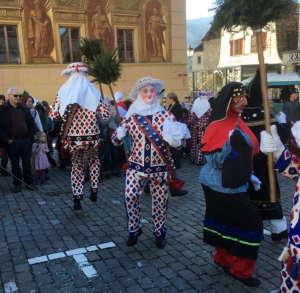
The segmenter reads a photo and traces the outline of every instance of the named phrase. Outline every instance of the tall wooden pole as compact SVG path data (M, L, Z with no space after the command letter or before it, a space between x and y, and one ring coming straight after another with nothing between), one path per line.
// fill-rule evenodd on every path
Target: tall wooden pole
M267 90L267 82L265 65L263 51L263 46L262 29L260 28L253 31L256 37L257 48L259 64L261 84L261 88L263 101L264 112L265 122L265 128L267 133L271 134L270 129L271 123L269 103L268 99ZM268 170L270 190L270 202L276 202L276 190L274 170L273 153L268 153Z
M102 100L104 101L104 97L103 92L102 85L103 84L99 83L99 86Z

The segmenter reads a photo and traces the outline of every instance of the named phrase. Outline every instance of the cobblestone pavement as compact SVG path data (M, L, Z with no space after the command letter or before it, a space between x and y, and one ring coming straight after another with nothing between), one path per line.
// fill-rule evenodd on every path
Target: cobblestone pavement
M54 170L49 173L50 179L46 185L39 186L39 192L30 191L22 187L22 192L14 195L11 191L13 186L11 177L0 178L0 213L4 216L0 221L0 292L43 293L57 292L61 293L84 292L128 292L137 293L141 292L154 293L160 292L173 293L181 292L190 293L195 292L240 293L252 291L252 293L277 292L281 265L277 260L284 246L284 242L273 243L267 230L265 239L262 243L255 271L255 275L262 280L261 287L249 289L226 275L213 262L214 249L202 242L202 222L205 210L204 194L198 180L200 166L189 165L188 156L182 160L182 167L178 172L179 178L187 180L186 187L189 191L188 195L181 197L169 197L169 203L167 225L167 246L163 249L156 248L155 240L151 231L151 197L143 193L140 197L141 201L144 233L135 247L126 247L127 234L123 201L124 178L105 179L99 189L99 201L93 204L88 198L89 184L85 183L85 198L82 203L83 211L74 212L70 184L70 172ZM289 212L295 183L279 175L285 217L289 220ZM268 230L268 223L264 228Z

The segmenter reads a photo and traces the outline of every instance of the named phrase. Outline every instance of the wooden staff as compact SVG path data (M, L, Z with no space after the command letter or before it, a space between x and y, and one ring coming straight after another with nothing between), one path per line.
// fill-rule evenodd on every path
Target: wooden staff
M122 120L120 116L118 108L114 95L111 85L110 83L108 86L110 90L115 105L114 105L116 112L116 113L118 120L119 126L122 126L121 121L122 123ZM122 139L125 152L126 162L129 167L128 160L128 156L125 143L125 138Z
M265 122L265 126L267 133L271 134L270 129L271 123L270 114L270 110L267 92L267 83L265 67L263 52L263 47L262 30L261 28L254 31L253 32L256 36L257 48L259 63L260 74L261 84L261 88L263 101L264 113ZM268 170L270 190L270 201L272 202L276 202L276 189L274 171L273 153L268 153Z
M102 85L103 84L99 83L99 86L102 99L104 102L104 97L103 92Z
M280 116L280 112L279 111L275 106L276 105L270 104L269 103L269 107L275 112L277 116Z

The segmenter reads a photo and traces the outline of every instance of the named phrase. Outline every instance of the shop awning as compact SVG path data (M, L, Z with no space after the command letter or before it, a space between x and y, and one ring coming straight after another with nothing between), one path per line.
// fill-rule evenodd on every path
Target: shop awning
M293 73L279 74L274 73L272 74L267 74L267 85L270 87L277 87L291 85L300 84L300 77L297 73ZM242 85L248 86L253 78L254 77L250 77L240 82L244 84Z

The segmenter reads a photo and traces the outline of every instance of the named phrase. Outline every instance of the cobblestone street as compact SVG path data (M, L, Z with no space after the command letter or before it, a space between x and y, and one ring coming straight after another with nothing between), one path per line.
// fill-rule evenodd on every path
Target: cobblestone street
M128 235L126 228L125 208L123 202L124 177L107 179L99 186L98 202L94 203L89 200L89 183L85 183L85 197L82 203L83 211L73 211L73 202L70 184L70 171L51 171L46 185L38 186L39 192L29 191L23 185L21 193L12 194L12 177L0 177L0 212L3 217L0 222L0 292L42 293L105 292L157 293L161 292L172 293L182 292L189 293L199 292L236 293L250 292L255 293L276 292L279 287L281 263L277 260L284 246L284 241L275 243L271 241L267 223L265 223L265 239L262 243L255 271L255 275L262 280L261 287L249 289L226 275L213 261L214 248L204 244L202 238L205 204L203 191L198 181L199 171L201 167L189 164L189 157L184 157L181 168L178 172L179 178L186 180L185 189L189 190L188 195L181 197L169 197L167 225L167 246L163 249L157 249L151 227L151 197L143 193L140 197L142 209L143 234L139 239L138 244L133 247L125 246ZM284 213L288 220L295 182L279 175Z

